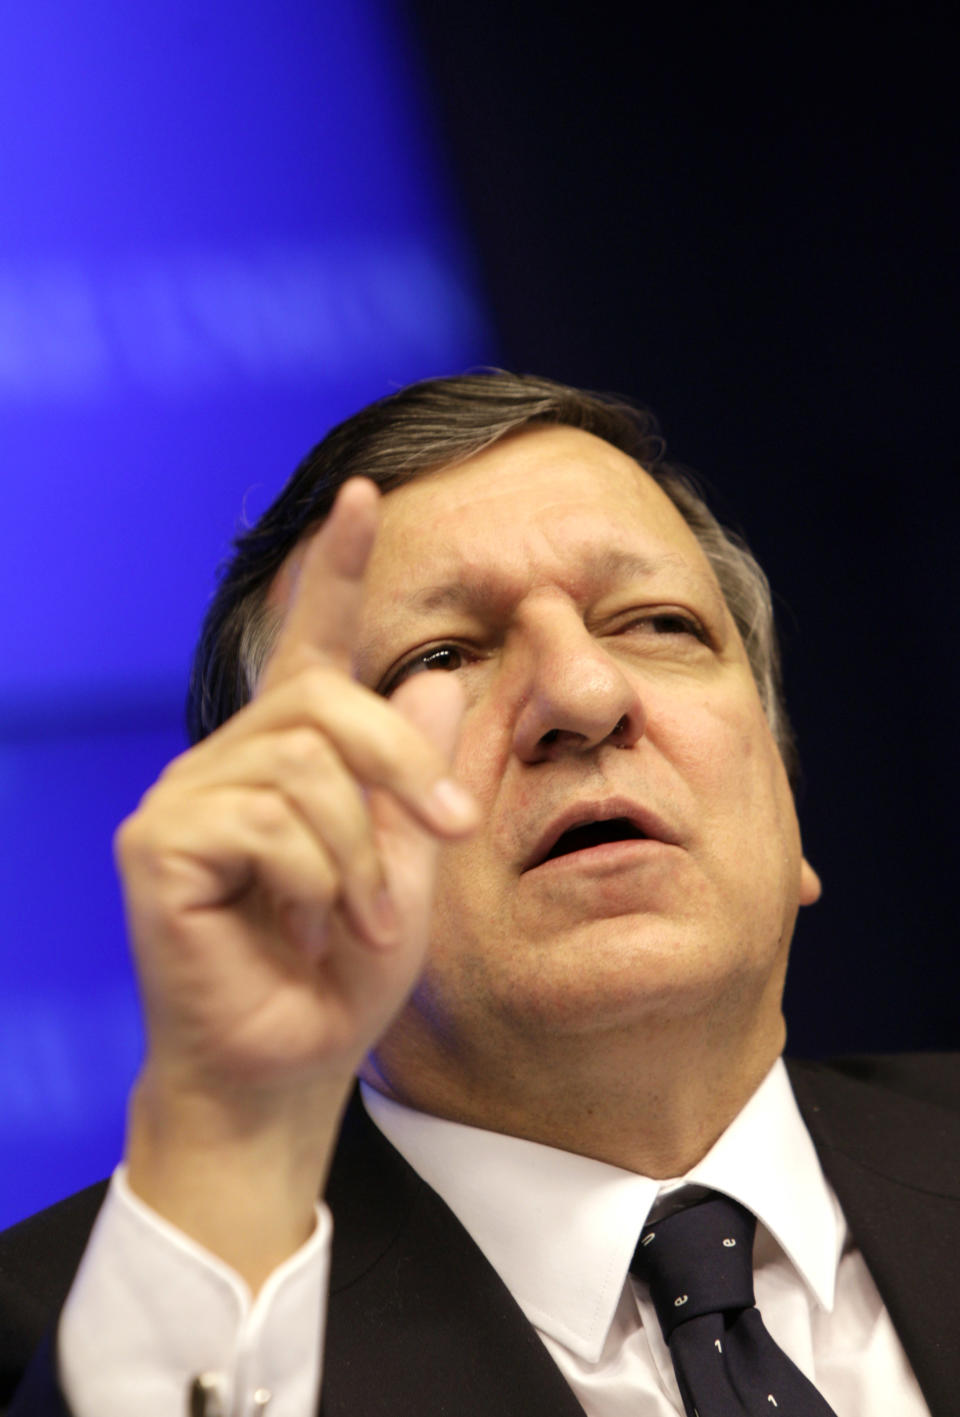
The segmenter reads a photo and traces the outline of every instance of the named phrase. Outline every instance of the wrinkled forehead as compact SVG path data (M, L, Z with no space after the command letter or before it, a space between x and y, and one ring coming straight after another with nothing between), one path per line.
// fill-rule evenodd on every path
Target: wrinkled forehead
M469 584L475 588L519 585L527 567L576 587L575 575L598 581L620 575L650 579L662 573L719 592L713 571L688 523L656 481L628 455L590 433L564 426L522 430L461 462L422 473L383 495L379 529L368 578L372 592L402 593L421 602L442 597L446 588ZM306 541L293 551L275 578L267 600L281 610L286 602Z
M381 533L371 566L374 575L403 566L410 587L461 580L507 582L530 571L562 583L569 579L572 593L578 569L591 582L623 576L651 579L668 570L674 578L717 587L712 568L682 514L654 479L629 456L589 433L563 427L522 432L457 465L428 473L388 494L382 506Z

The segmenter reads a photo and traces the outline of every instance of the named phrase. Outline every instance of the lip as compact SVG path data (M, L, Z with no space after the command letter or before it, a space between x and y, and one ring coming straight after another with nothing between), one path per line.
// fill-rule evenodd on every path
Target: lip
M539 835L521 870L522 874L546 864L546 857L561 836L570 829L587 824L619 818L624 818L630 821L646 839L669 845L679 845L677 835L649 808L630 799L619 797L582 801L570 805L550 821ZM609 845L619 847L623 843L610 843L589 849L596 851L606 850ZM624 839L634 845L637 839Z

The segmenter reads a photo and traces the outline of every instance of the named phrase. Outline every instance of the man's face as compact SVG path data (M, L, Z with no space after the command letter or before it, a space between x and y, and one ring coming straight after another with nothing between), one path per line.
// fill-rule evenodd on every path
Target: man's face
M458 675L467 703L454 769L482 805L482 823L472 839L441 848L429 959L423 979L380 1050L385 1067L397 1076L432 1052L480 1074L486 1052L516 1040L592 1034L703 1011L718 997L777 1019L786 955L798 905L816 898L817 880L803 861L793 800L761 706L743 646L708 563L681 516L649 476L625 455L590 434L562 427L521 433L454 467L424 476L387 495L368 578L357 663L361 680L388 692L410 674L436 667ZM613 819L612 826L559 835L599 819Z

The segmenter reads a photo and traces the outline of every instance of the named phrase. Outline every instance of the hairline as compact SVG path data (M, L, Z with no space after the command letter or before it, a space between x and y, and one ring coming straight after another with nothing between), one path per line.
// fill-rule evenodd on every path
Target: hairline
M767 721L791 777L794 772L792 734L780 711L780 689L775 675L779 669L768 578L741 537L716 520L689 474L672 467L646 466L620 448L660 488L690 530L706 560L724 605L740 638ZM279 575L300 546L320 530L330 512L308 525L271 577L252 593L239 651L249 701L255 693L260 676L276 642L286 608L270 598ZM545 424L543 419L533 418L485 442L482 447L442 464L406 469L391 486L380 490L383 495L435 473L455 469L480 452L523 433L553 426L569 427L573 424ZM731 602L731 592L745 587L731 584L731 574L747 572L758 592L752 621L747 621L740 602ZM762 643L751 653L758 636ZM765 664L766 672L757 672Z
M278 573L295 549L324 523L340 486L353 475L369 476L384 494L431 472L454 467L506 439L536 428L572 427L590 433L628 456L659 486L686 522L706 557L742 641L762 705L792 783L798 774L795 743L783 700L779 655L768 579L741 537L718 522L689 471L663 461L664 445L650 412L621 398L562 385L546 378L489 370L414 383L370 405L334 427L300 464L276 500L255 526L240 535L203 624L193 663L188 701L188 722L192 742L214 731L250 699L283 615L268 599Z

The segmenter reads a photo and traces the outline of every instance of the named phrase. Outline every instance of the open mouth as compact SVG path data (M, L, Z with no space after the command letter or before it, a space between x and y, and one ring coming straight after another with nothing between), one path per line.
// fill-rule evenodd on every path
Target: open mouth
M628 840L645 839L645 833L626 817L617 817L609 819L585 823L570 828L562 833L537 864L605 844Z

